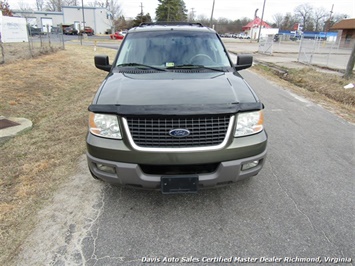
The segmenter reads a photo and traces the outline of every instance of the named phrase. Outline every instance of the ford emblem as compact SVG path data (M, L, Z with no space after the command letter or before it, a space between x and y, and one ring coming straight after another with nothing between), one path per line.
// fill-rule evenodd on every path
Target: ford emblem
M169 134L170 136L179 138L186 137L190 135L190 131L186 129L174 129L170 131L169 130Z

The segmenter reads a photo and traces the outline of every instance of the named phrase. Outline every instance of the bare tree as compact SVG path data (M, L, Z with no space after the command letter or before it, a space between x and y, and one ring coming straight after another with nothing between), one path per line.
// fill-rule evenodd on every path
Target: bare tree
M350 17L350 16L346 14L334 13L334 15L332 17L332 22L335 23L336 23L342 20Z
M19 8L21 11L32 10L31 6L27 3L26 3L22 0L21 0L18 2Z
M109 25L113 33L115 31L114 26L115 28L115 21L120 17L122 13L122 9L120 4L119 4L117 0L106 0L106 8L109 12L110 18L110 25Z
M92 7L105 7L106 3L103 1L99 1L95 0L94 2L87 2L87 6Z
M328 12L322 7L314 10L313 16L315 28L314 30L316 31L320 31L321 29L321 23L322 25L325 21L325 19L328 15Z
M117 0L107 0L106 3L106 9L110 11L112 13L113 17L113 19L117 19L120 15L121 17L122 10L121 6L118 2Z
M79 1L77 0L63 0L62 3L62 5L67 6L77 6L81 5L81 2L79 5Z
M311 19L313 8L312 6L307 3L304 3L304 4L297 6L294 10L296 16L302 21L303 29L307 29L307 24Z
M13 16L12 9L11 11L10 6L8 2L6 1L2 1L0 0L0 12L1 12L3 16ZM1 42L1 31L0 33L0 44Z
M203 14L199 14L201 15L198 15L196 20L194 21L202 23L204 25L209 25L210 21L210 19L204 15Z
M277 28L281 28L284 17L284 15L280 13L277 13L272 16Z
M38 11L42 11L44 8L44 0L36 0L36 7Z
M62 5L62 0L47 0L46 5L46 9L49 11L61 11Z
M295 17L295 16L288 12L284 17L282 21L281 28L279 29L286 30L293 30L294 25L300 21Z

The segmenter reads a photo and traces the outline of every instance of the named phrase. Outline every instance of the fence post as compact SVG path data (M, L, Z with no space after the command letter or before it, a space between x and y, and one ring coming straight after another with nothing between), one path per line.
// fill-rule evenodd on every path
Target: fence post
M64 36L63 25L61 22L60 26L60 30L62 45L62 49L65 50Z
M49 48L53 48L51 46L51 42L49 29L49 25L47 24L46 26L47 30L47 34L49 46Z
M299 49L297 61L300 62L302 50L302 46L303 38L301 37L299 44Z
M0 34L0 46L2 58L0 62L0 64L6 63L5 62L4 49L2 40L1 35L1 31Z
M33 54L32 52L33 48L33 44L32 35L30 34L31 32L31 27L29 23L27 25L27 29L30 29L28 30L27 31L27 35L29 47L29 50L31 58L33 58Z

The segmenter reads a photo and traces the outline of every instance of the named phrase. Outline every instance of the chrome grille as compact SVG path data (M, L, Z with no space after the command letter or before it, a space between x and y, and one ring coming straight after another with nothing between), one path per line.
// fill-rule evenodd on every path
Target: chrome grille
M135 144L140 147L157 148L175 148L202 147L215 146L221 144L225 139L230 120L230 115L221 115L219 116L191 117L186 116L182 117L162 118L153 118L131 117L126 118L130 133ZM191 132L189 136L183 137L174 137L168 134L170 131L175 129L185 129Z

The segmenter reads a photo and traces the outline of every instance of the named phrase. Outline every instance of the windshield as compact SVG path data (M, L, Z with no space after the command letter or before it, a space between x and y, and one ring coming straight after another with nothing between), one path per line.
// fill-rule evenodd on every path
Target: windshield
M221 43L216 34L203 32L173 31L158 31L154 32L147 32L131 33L127 35L125 40L122 45L121 50L116 62L116 66L131 64L138 64L163 68L168 68L201 66L217 68L220 67L231 67L229 60Z

